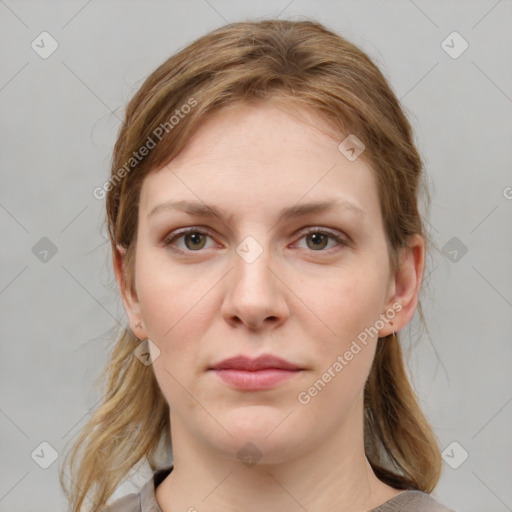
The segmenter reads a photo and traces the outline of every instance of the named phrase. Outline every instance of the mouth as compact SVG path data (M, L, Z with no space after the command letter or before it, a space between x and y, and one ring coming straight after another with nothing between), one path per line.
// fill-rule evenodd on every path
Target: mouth
M303 370L290 370L274 368L265 368L267 369L255 370L225 369L217 369L211 370L224 382L229 385L238 389L258 391L271 388L292 378Z
M270 355L264 355L254 359L244 356L238 356L226 359L208 368L208 371L212 372L222 381L235 389L251 391L263 390L272 388L300 374L304 369L297 365L276 356Z

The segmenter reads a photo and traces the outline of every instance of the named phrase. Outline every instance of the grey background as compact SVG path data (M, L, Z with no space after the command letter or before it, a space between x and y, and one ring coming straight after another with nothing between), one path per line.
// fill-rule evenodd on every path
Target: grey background
M112 345L111 328L127 322L113 284L104 220L104 202L94 198L91 191L107 179L110 157L124 106L146 76L171 54L208 31L227 22L267 16L295 19L306 16L322 21L367 51L385 73L411 119L432 186L431 232L442 251L431 256L428 269L429 279L422 295L431 336L418 330L417 315L406 332L407 355L414 384L443 449L447 447L442 478L433 496L459 512L512 511L512 379L511 310L512 114L512 1L282 1L238 2L222 0L168 1L87 1L45 2L0 0L0 56L1 153L0 222L2 238L2 264L0 270L0 306L2 331L0 429L0 511L5 512L63 510L67 509L57 480L63 449L76 435L100 397L94 382ZM45 60L30 47L43 30L49 32L60 47ZM440 45L455 30L470 44L458 58L451 58ZM134 490L150 476L144 467L118 489L116 497ZM39 464L52 455L44 440L58 452L58 459L45 470ZM41 253L48 243L49 238L58 252ZM461 48L460 42L448 40L453 52Z

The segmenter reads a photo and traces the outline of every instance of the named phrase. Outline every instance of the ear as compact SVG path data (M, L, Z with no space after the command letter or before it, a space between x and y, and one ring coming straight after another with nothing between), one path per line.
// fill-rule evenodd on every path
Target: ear
M131 330L136 337L140 339L146 339L147 335L141 313L140 306L137 296L133 294L128 285L124 269L126 253L126 248L116 244L116 249L113 253L113 267L117 283L118 283L123 304L129 323Z
M425 242L421 235L417 234L410 237L407 247L400 249L399 256L399 268L391 279L386 309L382 314L390 319L385 323L385 327L379 331L379 337L384 337L400 330L406 326L414 315L418 301L423 277L425 260ZM390 314L394 310L394 315ZM386 311L390 312L386 315Z

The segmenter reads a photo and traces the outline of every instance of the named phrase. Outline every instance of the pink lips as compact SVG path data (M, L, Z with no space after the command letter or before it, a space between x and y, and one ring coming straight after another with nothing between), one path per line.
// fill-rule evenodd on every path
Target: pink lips
M243 356L237 356L222 361L207 369L214 371L218 377L228 384L239 389L248 390L261 390L268 389L297 375L303 369L283 359L270 355L264 355L254 359Z

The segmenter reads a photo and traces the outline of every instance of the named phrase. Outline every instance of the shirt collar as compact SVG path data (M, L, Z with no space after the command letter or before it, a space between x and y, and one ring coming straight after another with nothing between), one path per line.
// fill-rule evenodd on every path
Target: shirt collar
M163 512L156 501L155 490L158 485L169 475L173 468L171 465L170 467L159 470L153 474L153 477L144 484L140 491L141 508L141 512Z

